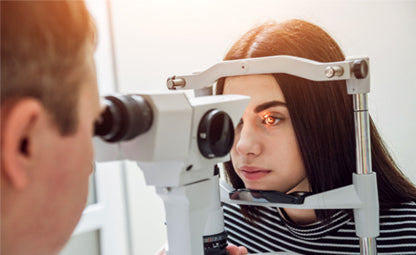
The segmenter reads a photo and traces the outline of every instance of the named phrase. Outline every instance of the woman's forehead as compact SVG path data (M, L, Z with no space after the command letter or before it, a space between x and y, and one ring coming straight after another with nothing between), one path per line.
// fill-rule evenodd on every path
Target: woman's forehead
M275 100L285 102L283 94L278 84L273 75L269 74L260 74L256 75L250 75L242 76L226 77L224 85L224 94L237 94L250 96L252 100L250 101L259 102L270 101Z

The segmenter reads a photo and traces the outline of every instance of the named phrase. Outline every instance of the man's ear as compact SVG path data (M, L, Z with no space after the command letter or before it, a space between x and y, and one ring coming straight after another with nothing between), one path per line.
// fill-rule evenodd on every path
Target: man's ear
M32 149L36 125L40 120L45 111L43 107L39 101L35 99L21 99L15 103L8 109L2 109L1 132L1 165L2 177L7 179L14 188L19 189L24 189L29 181L30 170L33 166L34 161Z

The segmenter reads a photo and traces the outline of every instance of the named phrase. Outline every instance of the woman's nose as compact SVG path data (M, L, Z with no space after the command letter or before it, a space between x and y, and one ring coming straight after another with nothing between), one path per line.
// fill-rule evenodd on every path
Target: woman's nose
M244 124L243 126L236 134L235 146L238 153L244 156L256 156L260 154L261 150L261 143L259 137L259 135L256 130L254 126Z

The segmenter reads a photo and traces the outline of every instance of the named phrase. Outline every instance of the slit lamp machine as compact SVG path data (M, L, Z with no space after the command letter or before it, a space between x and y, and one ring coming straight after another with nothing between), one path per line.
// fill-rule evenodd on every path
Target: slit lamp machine
M357 235L360 239L361 254L376 254L376 238L379 234L379 208L377 191L376 174L372 172L367 95L370 90L369 61L368 57L352 57L340 62L323 63L291 56L273 56L220 62L201 72L188 75L170 77L167 81L169 92L117 95L111 95L104 98L106 108L96 126L94 144L96 152L96 161L131 160L136 162L143 172L147 185L154 186L165 206L168 243L167 255L217 255L228 254L225 248L227 244L221 202L249 205L307 209L353 209ZM240 95L230 95L202 96L221 77L268 73L284 73L315 81L346 80L346 90L353 98L353 112L355 120L356 157L356 172L352 177L352 184L322 193L298 197L278 192L259 192L248 190L235 190L229 185L219 179L218 163L229 160L228 154L232 146L234 138L234 123L238 123L249 101L249 97ZM195 96L189 94L184 90L194 90ZM283 252L267 254L288 254Z

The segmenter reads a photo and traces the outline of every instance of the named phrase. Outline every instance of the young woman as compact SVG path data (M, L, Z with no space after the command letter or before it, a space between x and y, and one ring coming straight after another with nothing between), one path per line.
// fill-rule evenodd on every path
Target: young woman
M227 178L235 188L245 188L263 190L274 190L286 193L301 191L318 193L351 184L356 167L354 124L352 98L347 93L345 81L315 82L284 74L262 74L243 76L229 77L219 80L216 87L216 94L241 94L250 96L251 100L236 128L235 139L231 154L231 161L225 164ZM356 254L360 252L359 239L356 235L352 210L312 210L231 205L225 203L224 208L226 229L229 233L229 242L247 248L250 253L278 251L286 251L304 254ZM392 159L382 141L372 121L370 120L372 159L373 170L377 175L380 210L380 234L377 240L378 254L416 254L416 189L402 174ZM224 60L251 58L278 55L290 55L322 62L343 61L345 57L337 44L327 33L317 26L301 20L290 20L283 23L267 23L250 30L236 42L226 56Z

